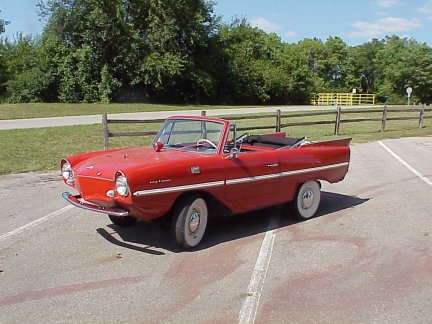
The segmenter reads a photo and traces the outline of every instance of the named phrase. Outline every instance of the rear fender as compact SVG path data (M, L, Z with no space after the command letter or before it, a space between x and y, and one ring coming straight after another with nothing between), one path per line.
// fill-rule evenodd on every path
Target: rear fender
M314 142L307 144L307 146L349 146L350 142L351 142L352 138L346 138L342 139L339 139L326 141Z

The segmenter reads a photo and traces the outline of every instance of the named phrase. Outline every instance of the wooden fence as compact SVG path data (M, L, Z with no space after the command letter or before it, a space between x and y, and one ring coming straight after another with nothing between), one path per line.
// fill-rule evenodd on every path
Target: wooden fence
M386 106L382 109L374 109L352 110L343 111L343 115L366 113L382 113L382 118L364 118L346 119L342 119L342 111L341 107L337 107L335 126L335 130L334 134L339 136L339 132L341 123L352 123L370 121L374 121L381 122L381 132L385 132L386 130L387 121L395 121L414 120L418 120L418 128L423 128L424 123L424 119L432 118L432 116L425 116L426 105L422 104L419 108L414 108L391 110ZM391 117L390 114L394 114L407 113L413 113L416 112L420 115L418 117L414 116L401 116Z
M424 119L432 119L432 115L426 117L425 112L432 112L432 105L427 106L423 104L418 107L392 110L385 106L381 109L370 109L343 110L339 107L333 111L315 111L284 114L279 109L275 113L269 114L234 116L222 116L229 121L252 120L274 118L274 123L264 125L241 127L236 128L239 131L256 130L273 130L278 133L283 129L288 127L320 125L334 125L334 135L339 135L341 124L350 123L354 123L375 121L381 123L381 132L385 132L388 120L389 121L418 120L418 128L424 128ZM104 149L109 149L109 137L138 136L155 136L159 130L155 130L140 132L110 132L109 128L109 124L147 124L162 123L166 119L142 120L112 119L108 119L107 114L102 114L103 136L103 141ZM319 116L333 116L332 120L311 121L297 122L287 122L288 119L302 117L316 117ZM373 113L382 113L382 118L342 118L345 116L355 114L370 114ZM400 113L418 113L418 116L400 116ZM202 111L201 115L206 117L206 111Z

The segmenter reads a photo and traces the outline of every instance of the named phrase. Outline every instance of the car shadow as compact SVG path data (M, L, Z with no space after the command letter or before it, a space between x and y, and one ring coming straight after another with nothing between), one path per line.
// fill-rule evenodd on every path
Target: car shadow
M269 220L272 215L279 214L280 216L278 228L282 228L288 226L301 222L294 217L287 204L276 206L252 212L226 217L221 217L213 219L209 222L205 236L199 246L186 252L190 252L202 250L224 243L266 232L268 229ZM122 227L112 224L108 225L109 230L102 228L98 228L97 232L110 243L132 250L153 255L165 255L166 250L175 253L185 252L175 244L171 230L163 228L157 224L139 221L131 227ZM322 192L320 208L317 213L316 217L322 217L332 213L355 207L368 201L370 199L327 192Z

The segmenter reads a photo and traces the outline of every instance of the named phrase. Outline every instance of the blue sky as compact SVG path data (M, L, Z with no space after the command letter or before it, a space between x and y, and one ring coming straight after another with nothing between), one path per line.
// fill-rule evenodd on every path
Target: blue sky
M432 0L308 0L216 0L215 13L222 16L224 21L228 22L236 17L245 18L254 26L259 27L268 32L275 32L286 42L296 42L304 38L311 38L316 37L324 40L331 36L338 36L344 39L347 44L352 45L362 44L375 37L380 39L387 35L395 34L404 37L412 37L421 42L425 42L432 47ZM20 30L25 34L40 34L44 24L38 20L36 4L39 0L0 0L0 17L11 22L6 28L6 36L11 37Z

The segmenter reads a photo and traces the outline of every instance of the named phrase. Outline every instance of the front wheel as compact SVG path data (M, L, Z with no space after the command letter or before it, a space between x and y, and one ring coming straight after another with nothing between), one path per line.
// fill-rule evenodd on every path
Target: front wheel
M321 193L320 192L320 184L316 181L307 181L300 186L297 192L296 199L292 202L292 206L295 214L300 219L304 220L312 218L315 214L319 206Z
M174 211L173 218L173 228L176 242L181 248L188 249L195 247L200 243L204 235L206 229L208 217L208 208L205 200L198 195L193 195L191 196L182 198L178 203Z
M109 215L110 220L116 225L120 226L121 227L125 227L133 225L137 220L135 217L129 216L119 216Z

